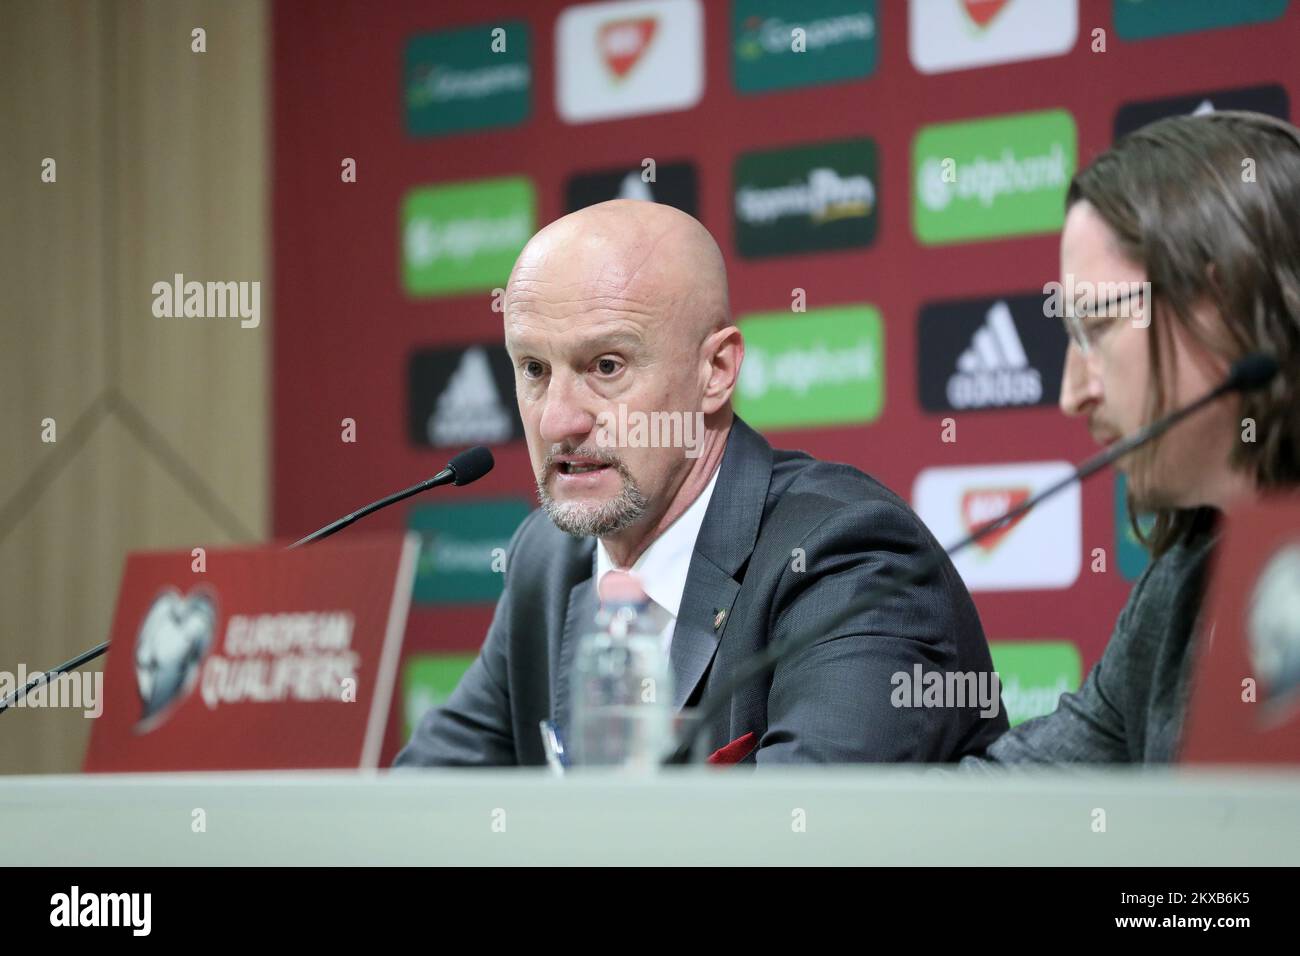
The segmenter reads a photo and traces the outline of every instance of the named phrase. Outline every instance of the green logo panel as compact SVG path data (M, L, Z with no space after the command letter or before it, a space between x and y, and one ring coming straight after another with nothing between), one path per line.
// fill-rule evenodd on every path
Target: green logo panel
M790 0L734 0L732 16L733 77L737 89L744 94L855 80L869 76L876 71L878 56L877 0L803 0L793 15Z
M1077 648L1073 643L1062 641L1011 641L1005 642L990 642L989 646L994 666L999 675L1003 700L1011 726L1055 711L1061 694L1076 691L1081 684L1082 662Z
M504 285L520 251L536 229L536 197L532 181L524 176L412 188L404 197L401 206L401 282L406 293L414 298L493 289Z
M407 41L404 54L403 93L407 132L418 137L517 125L529 118L531 97L530 32L524 21L509 21L414 36Z
M404 729L403 740L408 739L423 715L431 708L443 705L475 659L476 654L412 654L407 657L403 666L401 680L401 695Z
M532 508L528 501L509 498L462 503L423 505L410 510L407 527L420 534L421 542L412 600L418 604L495 603L503 588L504 553L512 535Z
M1064 110L1046 110L924 127L913 142L912 159L913 183L912 209L913 228L920 243L931 245L1059 231L1064 222L1064 198L1076 165L1077 135L1072 115Z
M1113 0L1115 29L1123 40L1136 40L1239 25L1265 23L1280 18L1288 7L1288 0Z
M1125 580L1136 581L1146 569L1150 559L1149 553L1139 540L1132 527L1127 500L1127 477L1122 473L1117 473L1115 484L1115 546L1120 573ZM1139 515L1139 525L1145 534L1154 524L1154 515Z
M875 239L878 215L877 186L878 153L874 142L865 138L743 154L737 159L734 169L733 217L737 248L742 256L752 258L802 252L865 247Z
M811 310L800 315L787 312L755 313L738 320L746 347L736 394L736 410L749 424L762 430L872 423L881 415L884 398L884 358L883 325L878 309L869 305L849 305Z

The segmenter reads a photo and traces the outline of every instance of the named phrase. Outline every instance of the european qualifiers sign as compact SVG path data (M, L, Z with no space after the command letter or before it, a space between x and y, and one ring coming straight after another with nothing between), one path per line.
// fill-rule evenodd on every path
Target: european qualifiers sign
M84 767L87 772L356 768L377 766L389 715L419 546L418 537L408 534L353 533L292 552L279 547L208 549L203 566L196 569L191 551L139 553L128 555L104 670L105 707L93 727Z

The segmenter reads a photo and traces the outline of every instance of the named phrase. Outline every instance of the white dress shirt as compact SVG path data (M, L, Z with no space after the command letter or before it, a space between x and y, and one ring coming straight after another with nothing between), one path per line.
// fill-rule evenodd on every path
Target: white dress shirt
M636 574L650 601L650 612L662 628L665 654L669 649L696 542L720 469L715 467L714 473L706 486L695 500L640 556L631 568L620 569ZM595 581L598 588L605 575L617 568L602 542L598 538L595 553Z

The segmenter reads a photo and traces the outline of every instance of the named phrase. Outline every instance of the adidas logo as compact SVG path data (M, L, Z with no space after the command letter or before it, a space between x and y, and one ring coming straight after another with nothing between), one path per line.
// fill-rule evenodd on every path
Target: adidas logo
M1040 372L1029 364L1009 307L1005 301L998 301L987 312L984 324L973 334L970 346L957 358L957 371L948 379L946 392L949 403L954 409L968 409L1037 404L1043 395Z
M427 433L430 444L436 446L451 446L500 443L511 439L513 427L512 416L501 402L485 349L476 345L466 350L438 399L427 423Z

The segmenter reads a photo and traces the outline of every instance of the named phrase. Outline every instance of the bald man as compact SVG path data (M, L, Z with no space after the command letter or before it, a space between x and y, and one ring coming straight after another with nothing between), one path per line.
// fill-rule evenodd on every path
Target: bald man
M907 504L861 471L789 451L777 451L733 413L731 401L744 355L743 335L731 320L724 260L713 238L695 219L669 206L617 199L580 210L541 229L521 252L506 287L505 336L541 507L522 522L509 545L505 585L482 651L446 704L425 714L396 765L541 765L546 761L538 722L550 718L564 737L571 713L570 670L577 641L594 623L600 583L614 570L632 573L668 642L676 710L691 707L769 643L797 641L826 630L825 637L734 692L728 706L704 732L707 748L734 763L951 761L980 752L1008 726L999 700L919 703L897 689L923 672L992 673L989 653L973 604L951 563L907 590L893 589L870 609L838 621L852 599L881 578L900 575L940 553L939 546Z

